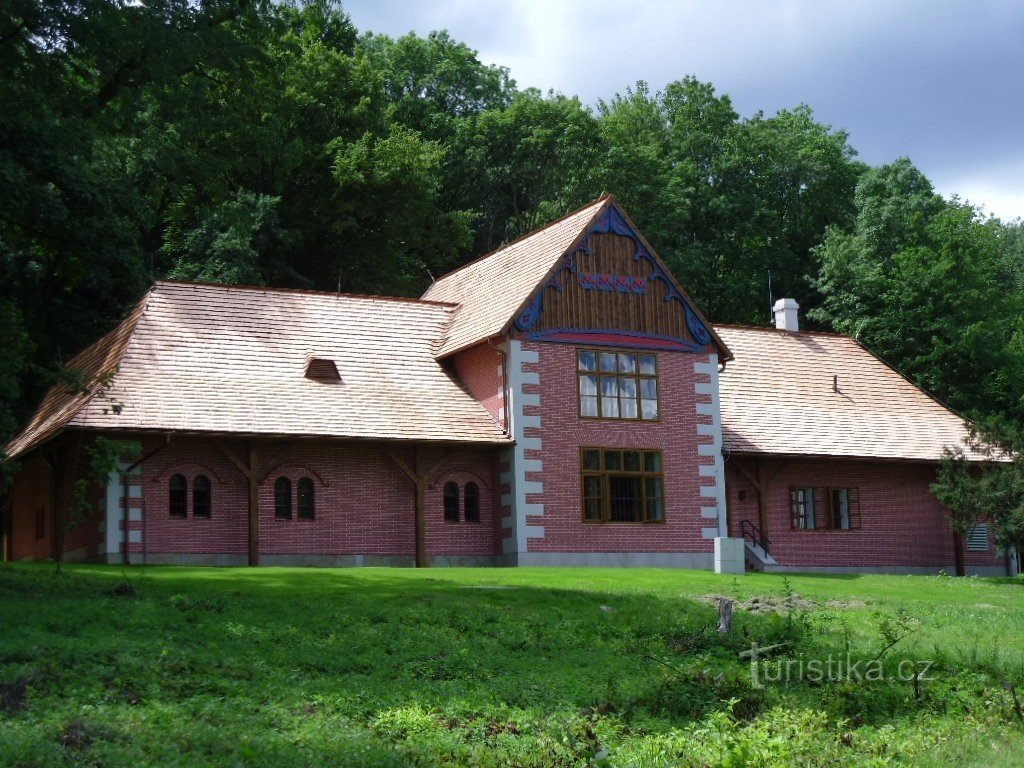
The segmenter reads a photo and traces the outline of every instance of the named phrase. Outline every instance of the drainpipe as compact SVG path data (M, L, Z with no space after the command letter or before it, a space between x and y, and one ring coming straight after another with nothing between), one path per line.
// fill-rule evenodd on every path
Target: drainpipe
M502 409L504 420L502 426L503 430L506 434L511 435L511 420L508 408L509 401L508 390L508 369L507 356L504 350L499 346L494 345L491 339L487 339L486 344L500 355L502 362Z

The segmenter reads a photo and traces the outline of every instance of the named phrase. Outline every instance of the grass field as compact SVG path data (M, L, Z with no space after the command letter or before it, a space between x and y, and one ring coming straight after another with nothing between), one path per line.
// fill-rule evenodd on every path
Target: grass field
M0 766L272 765L287 766L421 765L594 766L1003 766L1024 765L1024 724L1013 697L1024 699L1024 581L897 576L830 577L753 574L736 578L691 571L582 569L303 570L70 567L60 576L43 565L0 567ZM737 603L732 633L717 635L714 595ZM811 660L826 664L829 656L866 665L814 677ZM753 643L775 647L755 669L739 655Z

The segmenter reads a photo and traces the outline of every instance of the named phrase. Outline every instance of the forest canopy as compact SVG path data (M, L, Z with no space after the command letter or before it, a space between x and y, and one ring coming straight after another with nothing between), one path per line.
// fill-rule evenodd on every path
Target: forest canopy
M775 296L795 296L813 327L851 334L936 396L967 415L1019 420L1024 412L1024 238L1020 224L985 217L964 201L943 199L908 159L873 168L859 161L846 133L818 121L809 105L743 118L712 85L686 75L657 92L638 82L590 107L574 96L519 88L505 68L483 63L472 49L443 32L394 38L355 29L340 5L320 1L299 4L246 0L158 0L142 3L101 0L9 0L0 11L0 342L0 437L8 437L31 411L67 359L114 326L155 279L169 278L415 296L437 276L606 192L614 194L713 322L767 324L769 269Z

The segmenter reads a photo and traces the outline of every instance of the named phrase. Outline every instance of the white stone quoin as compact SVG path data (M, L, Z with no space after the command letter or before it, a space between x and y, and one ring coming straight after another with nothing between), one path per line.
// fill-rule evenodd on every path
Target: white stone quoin
M782 298L775 302L773 309L775 321L775 325L777 329L791 332L795 332L799 331L799 305L793 298Z
M714 569L716 573L725 574L736 574L741 575L745 573L745 544L743 538L729 537L715 537L714 542Z

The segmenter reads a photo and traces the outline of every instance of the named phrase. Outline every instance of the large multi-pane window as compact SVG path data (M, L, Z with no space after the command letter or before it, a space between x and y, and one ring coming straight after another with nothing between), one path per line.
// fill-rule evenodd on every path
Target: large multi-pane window
M585 522L663 522L665 518L665 494L661 451L645 450L585 448L581 450L581 476L583 503L583 518Z
M659 417L657 355L645 353L580 349L578 353L579 403L580 417L592 418L656 421Z

